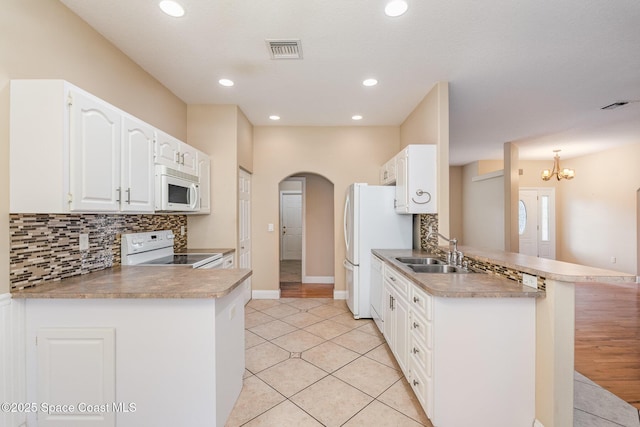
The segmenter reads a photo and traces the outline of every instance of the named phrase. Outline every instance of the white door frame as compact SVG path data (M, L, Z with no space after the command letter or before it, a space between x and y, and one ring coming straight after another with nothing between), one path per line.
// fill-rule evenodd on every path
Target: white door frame
M246 268L251 269L252 264L251 225L251 181L252 175L248 172L240 168L238 174L238 226L237 230L238 234L238 246L236 265L240 268ZM252 291L251 276L245 280L245 304L249 301L254 291Z
M538 230L537 231L537 248L538 256L550 259L556 259L556 248L557 244L556 237L556 211L555 207L556 205L555 188L551 187L520 187L518 191L536 191L538 196L537 211ZM542 217L542 213L540 201L540 196L549 196L549 225L548 254L545 256L541 254L540 248L543 244L541 238L541 231L539 225Z
M302 233L302 244L301 267L301 277L304 278L306 269L306 198L306 177L287 177L281 181L300 181L301 185L302 203L301 215ZM279 223L279 234L282 226L282 211L281 194L288 191L281 191L279 195L280 204ZM280 259L282 259L282 249L281 234L278 241L280 246L279 255Z

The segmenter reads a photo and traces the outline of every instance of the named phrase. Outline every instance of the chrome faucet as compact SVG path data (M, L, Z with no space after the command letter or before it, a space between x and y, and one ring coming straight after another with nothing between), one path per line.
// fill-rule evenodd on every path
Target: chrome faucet
M430 225L429 232L426 237L427 242L433 234L437 234L436 235L449 243L450 249L447 253L447 264L455 266L462 266L464 256L462 252L457 249L457 238L449 238L443 235L438 232L433 231L433 229Z

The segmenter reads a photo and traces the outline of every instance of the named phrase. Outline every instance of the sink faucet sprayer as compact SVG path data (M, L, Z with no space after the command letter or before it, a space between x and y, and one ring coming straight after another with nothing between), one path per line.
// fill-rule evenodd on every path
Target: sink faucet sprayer
M432 226L430 226L429 231L426 237L427 242L429 241L430 237L434 234L450 243L450 249L447 253L447 264L457 266L462 266L463 260L463 253L457 249L457 244L458 242L456 238L452 238L450 239L443 235L438 232L433 231Z

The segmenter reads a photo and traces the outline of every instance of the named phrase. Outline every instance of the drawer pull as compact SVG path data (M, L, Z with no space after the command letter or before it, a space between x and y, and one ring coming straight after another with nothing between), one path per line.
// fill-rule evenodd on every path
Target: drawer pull
M413 349L413 353L416 354L419 352L419 348L418 350L415 346Z
M419 327L419 324L415 322L413 324L413 328L415 329Z
M419 383L418 381L414 379L413 381L413 385L416 386L420 385L419 384Z
M395 282L396 280L394 276L391 276L389 277L391 281Z
M414 296L413 301L414 303L418 303L420 301L419 298Z

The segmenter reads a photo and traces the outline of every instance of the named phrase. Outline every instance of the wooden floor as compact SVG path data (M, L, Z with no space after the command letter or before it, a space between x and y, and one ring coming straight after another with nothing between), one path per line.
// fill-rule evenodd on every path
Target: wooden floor
M333 298L334 284L304 284L297 282L281 282L280 284L281 298Z
M577 371L634 406L640 409L640 287L636 284L577 283L576 288L576 296L575 367Z

